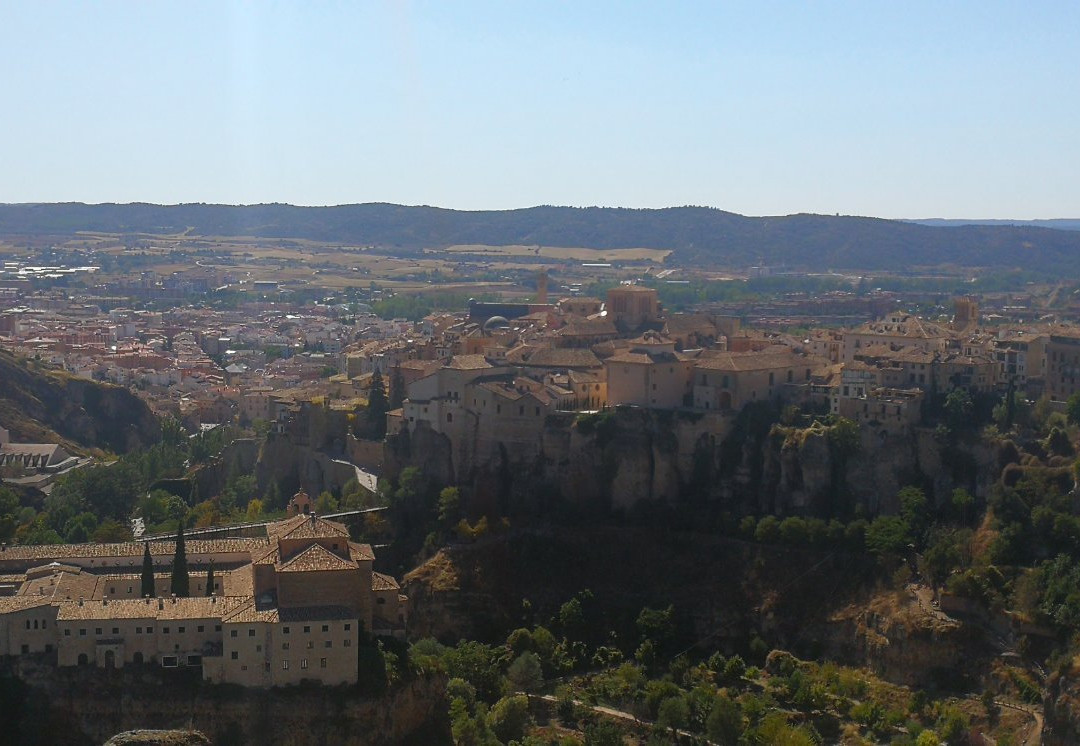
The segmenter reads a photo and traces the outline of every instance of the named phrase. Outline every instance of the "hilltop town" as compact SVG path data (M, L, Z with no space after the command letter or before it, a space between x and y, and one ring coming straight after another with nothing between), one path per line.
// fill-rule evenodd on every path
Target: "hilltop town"
M397 693L450 672L484 691L454 717L454 730L491 725L478 699L495 706L560 675L592 693L585 669L607 655L649 676L664 676L655 654L735 626L720 650L767 666L767 644L813 657L802 623L842 661L948 696L934 654L1014 700L1061 642L1047 591L1018 597L1025 578L1052 572L1031 537L1068 552L1065 467L1075 434L1080 328L1067 284L980 287L941 275L927 291L900 279L803 278L754 267L732 272L663 268L655 256L543 266L515 257L497 269L477 254L446 253L404 276L385 266L400 260L349 253L361 282L315 247L310 257L326 274L274 276L268 264L243 275L225 250L208 253L192 268L130 277L81 262L104 258L68 245L54 269L10 260L0 281L0 361L14 385L0 394L0 473L7 493L0 517L0 657L66 677L114 671L197 674L203 684L289 691L313 685ZM658 563L686 567L682 552L719 542L745 593L687 598L684 582L651 577L633 591L619 569L597 576L601 563L572 572L548 556L554 574L536 577L529 557L589 541L614 555L660 541L639 531L685 532ZM816 606L778 577L791 550L835 588ZM944 698L920 726L955 730L986 716ZM993 510L1013 495L1043 489L1053 519ZM501 685L482 678L459 657L483 640ZM962 640L961 633L986 623L1003 631L1003 649ZM868 630L893 644L909 633L919 662L899 663ZM768 667L730 679L748 692L781 674ZM1019 709L1016 721L993 719L994 732L1013 735L1033 726ZM177 594L173 582L182 543L191 587ZM669 614L661 636L633 630L655 614ZM719 649L694 675L723 678ZM827 564L838 556L866 570L849 577ZM543 637L557 631L555 644L522 643L521 633ZM900 726L853 724L878 735ZM498 283L477 279L495 269Z

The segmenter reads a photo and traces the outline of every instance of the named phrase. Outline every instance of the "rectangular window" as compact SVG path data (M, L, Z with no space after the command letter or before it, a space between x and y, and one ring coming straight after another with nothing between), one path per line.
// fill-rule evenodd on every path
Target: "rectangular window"
M332 641L328 640L324 642L324 647L327 648L331 648L332 646Z
M284 626L283 629L283 634L287 634L286 635L290 634L290 627L288 626Z
M96 636L100 636L104 633L103 632L102 628L95 628L95 634Z
M231 659L233 660L237 660L238 658L238 652L236 651L232 651L231 654Z
M345 623L344 626L344 631L349 632L347 631L351 631L351 624L349 623Z
M236 638L238 635L238 631L234 629L235 630L231 630L231 636L232 638Z
M321 658L320 661L320 667L322 668L326 668L327 666L327 658Z
M257 644L256 648L256 652L262 652L262 646L261 644Z
M327 632L329 631L329 625L324 625L326 624L322 625L322 632L326 633Z
M256 629L252 628L248 630L248 636L251 637L255 637L255 630Z
M301 669L307 669L308 667L308 662L306 658L301 660Z
M313 649L314 645L314 642L309 640L307 643L307 649Z
M70 636L71 632L71 630L69 629L65 629L64 631L64 635L66 636Z
M345 647L351 647L351 639L345 639L343 643L344 648Z
M283 660L282 663L282 669L284 670L288 670L289 668L289 661L287 660Z
M114 627L113 629L112 627L112 634L114 635L118 635L119 633L119 629L118 627Z
M204 632L204 625L198 625L197 628L197 632L202 633Z
M148 627L146 629L147 634L152 634L154 631L154 627L152 626Z
M304 626L303 628L303 632L306 634L310 633L311 630L310 626Z
M289 650L290 648L290 643L286 641L282 643L282 650Z
M218 625L215 625L215 632L220 632L222 631L222 627L219 623Z
M178 633L182 634L185 633L186 629L184 626L180 626L178 629Z
M136 627L136 634L142 634L142 627Z
M170 634L170 627L164 627L163 630L163 634Z

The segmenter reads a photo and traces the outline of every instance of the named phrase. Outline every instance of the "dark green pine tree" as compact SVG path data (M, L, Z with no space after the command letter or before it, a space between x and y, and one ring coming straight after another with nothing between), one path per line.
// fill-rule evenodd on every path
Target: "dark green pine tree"
M208 569L206 581L206 596L213 596L214 594L215 577L213 560L211 560Z
M189 597L189 578L186 557L185 541L183 532L184 528L182 519L178 527L178 531L176 539L174 560L172 570L170 590L172 594L178 597Z
M154 597L156 593L154 578L154 569L153 560L150 551L148 540L144 544L144 553L141 580L141 596L145 598L148 597Z

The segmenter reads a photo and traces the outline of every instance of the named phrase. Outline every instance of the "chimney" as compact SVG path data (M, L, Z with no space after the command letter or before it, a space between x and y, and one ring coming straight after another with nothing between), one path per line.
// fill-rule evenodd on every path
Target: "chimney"
M78 603L79 606L82 607L84 602L83 598L79 598Z
M103 596L103 600L102 598L103 603L103 607L108 605L108 600L107 596Z
M159 601L159 605L158 606L159 610L163 610L164 608L164 599L160 598L157 600Z

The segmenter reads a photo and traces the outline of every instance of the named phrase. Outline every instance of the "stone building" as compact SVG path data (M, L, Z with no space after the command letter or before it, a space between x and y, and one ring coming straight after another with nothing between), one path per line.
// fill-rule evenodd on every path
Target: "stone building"
M405 636L406 600L394 578L374 571L372 547L351 541L345 525L302 511L293 517L267 525L267 536L254 539L192 540L186 544L193 592L205 594L205 570L212 560L219 581L208 595L181 598L160 596L168 580L168 573L155 573L155 597L139 598L142 543L100 544L0 548L0 576L16 595L0 598L0 655L54 654L58 666L94 665L105 668L154 663L163 667L200 666L205 680L265 687L310 681L326 684L348 684L358 680L358 647L364 634ZM171 563L175 548L172 542L151 542L151 558L159 568Z

